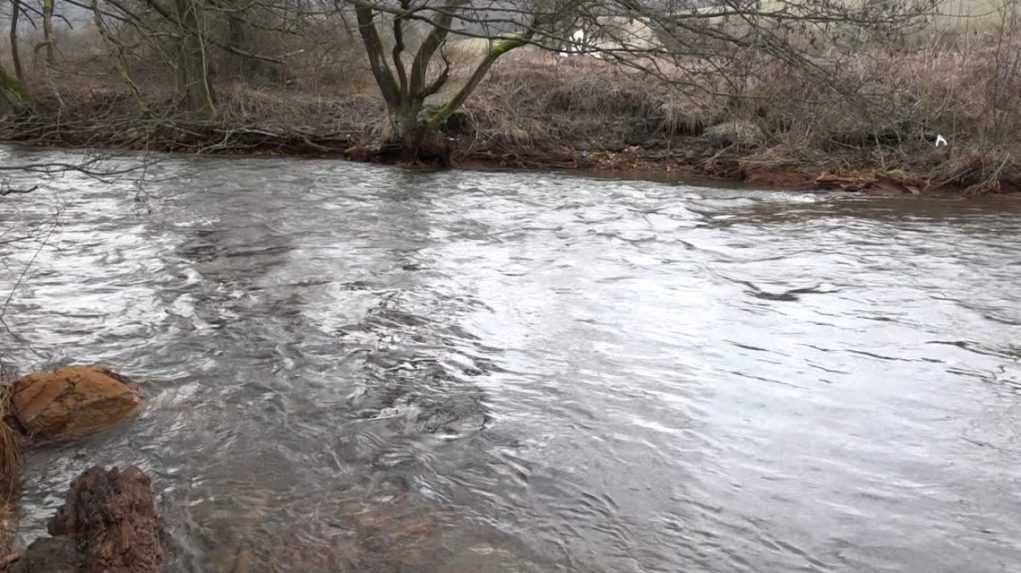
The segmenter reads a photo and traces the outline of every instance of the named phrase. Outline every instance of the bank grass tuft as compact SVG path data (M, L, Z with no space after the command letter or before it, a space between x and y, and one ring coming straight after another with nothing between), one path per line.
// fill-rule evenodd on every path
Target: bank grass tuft
M5 557L10 548L16 515L14 510L14 506L20 482L21 456L21 446L19 438L15 430L4 421L9 417L10 393L10 385L0 383L0 558Z
M21 448L19 437L14 429L5 421L10 414L10 385L0 385L0 508L6 506L16 493L19 481L21 462ZM0 515L0 521L4 517Z

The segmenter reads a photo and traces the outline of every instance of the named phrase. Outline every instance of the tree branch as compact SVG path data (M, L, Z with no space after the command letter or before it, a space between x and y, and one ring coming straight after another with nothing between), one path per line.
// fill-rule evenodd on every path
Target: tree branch
M429 20L434 26L419 48L412 66L409 94L420 97L425 90L425 77L430 63L436 51L446 39L455 13L467 4L467 0L450 0L435 18Z
M383 56L383 45L374 23L375 13L371 4L355 3L355 9L359 33L362 38L369 61L370 69L378 84L389 107L397 107L400 103L400 91L389 68Z

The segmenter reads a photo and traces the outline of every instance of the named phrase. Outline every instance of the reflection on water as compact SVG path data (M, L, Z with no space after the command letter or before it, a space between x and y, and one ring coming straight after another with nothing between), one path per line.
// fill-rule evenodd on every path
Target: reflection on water
M3 224L29 232L60 222L47 242L1 244L3 293L16 281L19 268L38 250L34 270L8 309L3 351L25 369L69 361L101 361L144 382L149 405L138 421L84 441L34 452L29 456L23 536L39 536L71 477L93 463L139 464L154 476L173 552L169 571L428 571L919 571L1008 571L1021 561L1021 263L1021 201L883 198L712 190L541 174L423 173L337 162L168 159L143 193L126 184L102 184L68 176L37 195L3 198Z

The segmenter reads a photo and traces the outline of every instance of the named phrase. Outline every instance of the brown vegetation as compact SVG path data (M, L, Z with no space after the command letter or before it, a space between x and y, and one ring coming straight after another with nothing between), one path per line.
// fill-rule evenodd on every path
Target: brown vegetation
M13 506L20 482L21 456L20 436L5 422L9 414L9 387L0 383L0 560L9 553L15 517ZM0 570L3 566L0 561Z
M703 176L741 180L758 185L817 187L822 174L859 177L858 183L836 187L848 189L1007 191L1021 189L1021 145L1015 135L1021 127L1021 32L1013 5L1004 4L1004 16L967 35L948 25L917 30L908 40L859 42L851 49L840 49L841 38L804 37L805 51L815 64L753 53L727 58L711 67L695 58L675 59L652 74L647 66L584 55L561 57L536 47L521 47L497 60L473 94L441 126L455 163L574 168L652 173L670 177ZM119 44L133 41L137 49L121 52L94 27L56 34L61 56L52 67L35 61L23 72L35 106L32 113L9 113L0 123L2 139L45 145L95 146L211 153L264 153L342 155L357 159L379 158L377 143L387 130L387 106L375 83L358 35L308 23L300 34L252 29L244 38L264 53L287 54L283 64L245 58L219 49L207 54L216 113L197 113L174 94L181 79L168 75L165 57L157 44L122 31ZM450 90L440 90L434 98L443 102L472 74L479 50L463 38L450 45ZM908 186L876 183L910 179ZM936 136L943 136L950 145L936 147Z
M9 414L10 397L9 386L0 386L0 508L4 507L17 490L21 461L20 438L15 430L5 421ZM0 510L0 520L3 519L2 510Z

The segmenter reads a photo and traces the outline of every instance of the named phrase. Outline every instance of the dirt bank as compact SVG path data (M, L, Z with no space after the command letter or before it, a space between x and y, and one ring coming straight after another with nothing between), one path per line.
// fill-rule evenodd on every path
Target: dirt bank
M518 128L488 123L471 105L443 130L452 167L580 171L584 173L673 182L743 183L756 188L802 190L826 189L870 193L900 193L961 192L970 194L1021 191L1021 170L990 167L990 159L979 153L952 153L923 141L880 155L872 148L815 149L773 142L759 135L762 130L750 121L727 121L714 128L665 136L657 128L623 135L619 126L601 131L572 129L579 117L567 115L543 117L548 131L562 134L556 137L531 134ZM44 147L158 151L210 155L283 156L334 158L375 162L393 162L392 156L373 143L378 140L378 102L363 98L338 98L321 121L290 121L293 117L270 113L263 116L226 114L212 121L175 112L172 107L142 115L118 92L92 92L74 101L40 100L32 112L0 119L1 141ZM315 117L308 111L296 117Z

